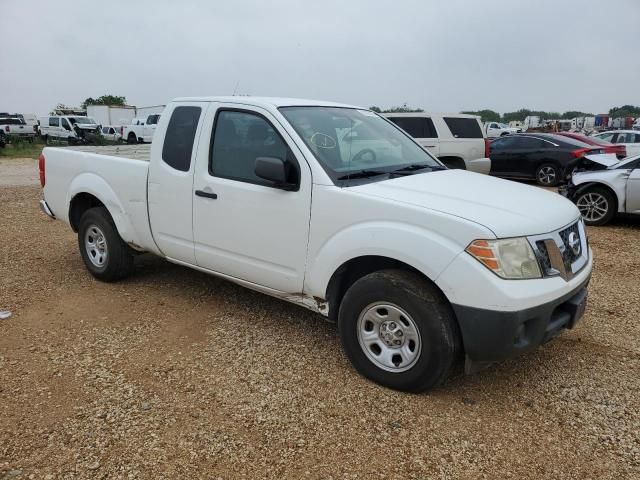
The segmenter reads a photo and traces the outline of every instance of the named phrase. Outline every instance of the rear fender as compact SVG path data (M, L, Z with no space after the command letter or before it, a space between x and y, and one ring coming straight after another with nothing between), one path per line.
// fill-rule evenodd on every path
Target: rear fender
M71 205L72 198L81 193L87 193L92 195L105 205L111 216L117 228L119 235L125 242L139 245L141 242L131 221L117 195L106 181L96 174L85 172L74 178L70 185L67 196L67 205ZM68 212L66 212L67 220L69 224Z

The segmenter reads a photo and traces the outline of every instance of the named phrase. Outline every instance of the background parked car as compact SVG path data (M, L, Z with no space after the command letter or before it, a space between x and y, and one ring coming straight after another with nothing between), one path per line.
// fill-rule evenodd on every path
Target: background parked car
M576 203L587 225L604 225L614 218L617 213L640 215L640 156L631 157L618 162L612 155L587 155L585 164L575 172L566 188L560 190L560 192Z
M106 125L102 127L102 136L107 140L115 142L121 141L122 137L121 132L122 126Z
M602 140L615 144L624 145L626 148L626 152L628 156L640 155L640 132L632 130L614 130L600 133L593 135L593 137Z
M541 134L517 134L505 136L492 141L490 145L491 175L507 178L535 179L541 186L554 186L565 180L582 157L588 153L603 153L602 149L565 136L539 133Z
M619 144L613 144L607 141L591 136L587 136L582 134L569 132L557 132L558 135L569 137L589 145L600 147L603 149L604 153L608 153L615 154L620 159L627 157L625 145Z
M472 115L458 114L440 114L420 112L416 113L385 113L384 116L404 130L429 152L436 157L449 168L458 169L464 169L486 174L490 172L490 162L488 158L488 143L478 117Z

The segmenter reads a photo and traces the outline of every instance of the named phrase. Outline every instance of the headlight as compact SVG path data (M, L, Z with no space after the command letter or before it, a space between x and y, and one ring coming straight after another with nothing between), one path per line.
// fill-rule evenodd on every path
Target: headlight
M474 240L466 249L466 251L493 272L502 278L509 279L524 279L541 278L541 271L532 249L526 238L520 237L515 238L492 240Z

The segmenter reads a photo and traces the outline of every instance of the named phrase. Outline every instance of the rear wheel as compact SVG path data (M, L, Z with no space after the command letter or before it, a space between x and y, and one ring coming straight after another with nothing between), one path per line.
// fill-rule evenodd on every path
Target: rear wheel
M78 241L81 254L86 267L93 276L100 280L109 282L121 279L129 275L133 269L133 256L129 248L119 235L115 225L108 211L103 207L96 207L86 211L80 219L78 233Z
M135 144L137 143L137 139L136 135L132 132L128 135L127 139L127 143L130 144Z
M536 179L538 183L543 186L551 187L557 185L560 179L560 171L556 165L550 164L544 164L539 166L536 172Z
M369 274L355 282L346 293L340 306L339 317L339 330L345 352L356 369L364 376L384 386L399 390L415 392L425 391L443 382L447 377L457 357L460 342L453 313L447 301L437 289L416 273L399 270L384 270Z
M615 216L616 210L616 201L613 194L605 189L597 187L594 187L582 192L576 197L575 202L587 225L597 226L606 224Z

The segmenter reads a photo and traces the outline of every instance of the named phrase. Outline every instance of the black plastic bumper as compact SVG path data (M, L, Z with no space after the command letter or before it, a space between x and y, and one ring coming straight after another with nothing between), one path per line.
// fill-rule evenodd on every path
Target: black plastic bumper
M584 283L569 293L551 302L523 310L509 312L488 310L452 304L460 327L467 360L467 371L477 370L483 364L512 358L528 351L548 341L565 329L571 329L577 323L584 313L587 301L587 287L590 277Z

